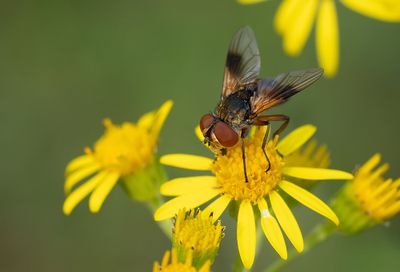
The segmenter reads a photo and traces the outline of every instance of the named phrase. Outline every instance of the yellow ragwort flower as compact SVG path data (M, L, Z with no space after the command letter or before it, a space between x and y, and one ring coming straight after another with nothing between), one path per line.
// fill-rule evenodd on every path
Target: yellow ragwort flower
M305 142L309 140L317 129L311 125L305 125L293 131L279 142L277 137L268 143L266 149L271 165L267 173L267 162L262 151L261 146L266 128L258 128L245 140L248 183L245 182L240 144L228 149L226 156L217 154L214 160L200 156L180 154L172 154L161 157L161 163L172 166L195 170L210 170L215 175L177 178L163 184L160 189L162 195L176 197L161 206L155 213L155 220L164 220L172 217L182 208L191 209L199 206L215 198L213 202L204 210L203 214L213 213L215 221L222 214L232 200L239 206L237 218L237 239L239 252L243 263L246 268L251 268L255 255L256 234L255 213L261 215L261 225L266 237L273 247L283 259L287 259L287 250L281 227L297 250L301 252L304 247L302 234L295 218L282 197L286 193L304 205L328 218L336 224L340 223L335 214L327 205L314 195L289 180L293 178L309 180L352 179L352 175L346 172L330 169L296 166L292 160L290 166L286 165L286 160L292 154L301 148Z
M106 197L120 179L142 169L148 165L153 161L157 146L157 142L161 128L172 106L172 101L167 101L156 111L148 113L142 116L136 124L132 123L126 122L121 125L115 125L108 119L104 119L105 133L95 144L93 150L89 148L84 149L86 154L73 159L67 166L65 173L66 178L64 186L64 191L67 196L64 202L63 210L66 215L70 214L77 204L79 204L87 195L91 193L89 200L89 208L91 212L95 213L99 211ZM72 191L72 190L78 183L86 178L88 180Z
M390 166L386 163L378 167L381 157L379 154L375 154L363 165L357 171L353 180L347 183L342 191L340 191L334 201L333 206L339 217L343 223L339 228L346 232L353 233L385 221L391 218L400 212L400 178L395 180L391 179L385 179L383 176Z
M211 216L208 213L205 217L200 210L195 211L191 209L188 213L183 209L177 213L174 226L172 238L173 246L177 251L178 259L182 261L186 259L188 252L193 255L193 266L199 267L207 261L213 264L214 259L218 252L219 246L224 234L224 228L219 220L216 224Z
M179 262L179 261L176 250L172 248L172 256L169 255L171 255L170 251L167 251L164 255L162 260L161 265L157 262L154 263L153 268L153 272L210 272L210 267L211 265L209 261L206 261L203 266L199 269L196 269L192 264L192 253L188 252L185 262ZM170 256L171 258L171 262L169 262Z
M311 31L315 20L316 26L316 46L319 65L324 69L326 77L332 77L336 75L339 63L339 35L337 14L334 0L283 0L276 14L275 21L275 30L283 37L283 47L286 53L292 56L296 56L300 54L303 49ZM356 12L369 17L387 22L400 22L400 0L340 0L342 4ZM262 2L255 0L237 0L243 4L250 4Z

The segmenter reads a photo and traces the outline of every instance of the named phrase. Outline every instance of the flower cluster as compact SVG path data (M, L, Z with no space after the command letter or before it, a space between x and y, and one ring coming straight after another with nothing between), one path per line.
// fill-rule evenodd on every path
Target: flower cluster
M309 208L326 217L336 224L340 223L334 212L320 199L290 180L294 178L308 180L324 180L337 179L350 180L353 176L346 172L332 169L308 167L298 165L289 157L300 149L312 136L317 129L311 125L305 125L293 131L280 142L277 137L268 143L266 150L270 163L270 168L267 172L267 162L261 147L266 128L258 128L245 142L245 150L249 155L246 164L249 181L245 183L242 159L241 147L238 145L228 150L226 155L217 154L214 160L204 157L181 154L172 154L161 157L161 164L196 170L208 170L212 172L213 176L199 176L174 179L163 184L160 189L163 195L176 197L161 206L156 212L154 216L156 220L164 220L172 217L183 207L187 209L194 208L214 199L202 213L213 214L216 220L232 202L238 206L237 219L237 239L239 252L245 267L250 269L255 258L256 230L255 218L259 213L262 228L267 239L282 258L287 259L287 250L281 227L297 251L301 252L304 247L302 235L296 219L282 197L287 194ZM292 163L286 166L286 158Z
M253 127L248 135L234 146L208 157L186 154L170 154L159 157L157 147L160 131L172 107L172 101L166 101L159 109L145 114L135 123L127 122L120 125L115 124L109 119L104 120L105 131L92 148L85 148L84 154L72 160L66 167L64 189L66 196L63 206L63 214L70 215L77 205L89 196L89 210L94 213L99 212L106 198L118 183L132 200L145 202L154 214L154 218L172 242L172 248L165 253L162 261L153 263L153 272L209 272L219 251L225 228L219 219L228 208L236 223L236 240L240 258L238 270L251 268L255 259L257 238L265 238L280 257L279 262L289 259L285 236L297 252L309 249L326 239L337 229L348 234L354 234L386 221L400 213L400 179L388 179L383 177L389 167L388 163L379 166L381 158L379 154L375 154L353 174L340 170L330 168L330 157L327 147L311 140L317 129L312 125L304 125L297 128L281 139L277 136L263 144L269 127ZM275 16L275 30L282 37L284 51L294 57L301 53L315 23L317 59L330 78L336 74L339 66L339 29L335 0L283 0ZM400 0L340 0L344 6L366 16L388 22L400 22ZM319 223L305 241L291 208L299 203L330 220ZM310 191L321 180L342 180L347 181L331 202L331 207ZM191 170L208 172L194 176L180 177L168 180L163 165ZM267 0L236 0L243 4L256 4ZM237 63L244 64L240 55L230 52ZM200 141L204 142L204 136L197 127L195 132ZM258 221L261 235L257 237L256 230ZM171 198L165 203L162 196Z
M220 243L223 237L224 227L222 226L220 221L214 222L213 215L205 215L199 210L196 211L192 210L186 213L184 209L179 211L176 217L173 230L172 240L173 246L176 250L181 260L185 259L188 252L192 252L195 266L199 266L207 261L213 262L216 255L217 255Z
M156 146L160 130L173 103L167 100L158 110L144 115L136 124L130 123L115 126L109 119L105 120L106 133L95 143L93 150L86 147L86 154L73 160L66 169L64 213L69 214L82 199L92 192L88 202L91 212L97 212L116 183L120 182L133 200L150 201L157 193L174 198L158 207L154 214L155 221L161 221L175 217L172 233L172 250L166 252L161 263L154 263L153 271L182 271L209 272L217 253L225 230L218 219L229 206L237 222L237 242L240 257L245 268L251 269L256 255L256 221L260 221L261 228L267 240L284 261L288 256L284 233L299 253L304 250L304 240L298 223L289 207L294 205L293 199L327 218L346 233L356 233L389 219L400 212L400 180L384 179L383 175L388 169L387 163L377 168L381 156L375 155L358 170L355 175L339 170L329 169L330 159L326 146L317 144L315 140L308 142L317 130L313 125L305 125L297 128L282 139L277 136L267 143L264 154L261 146L268 127L253 128L248 137L244 139L246 158L247 182L245 178L242 149L240 144L228 149L226 154L214 154L213 158L184 154L171 154L156 158ZM309 191L319 180L349 180L333 200L333 210L320 199ZM176 178L161 184L166 178L160 164L194 170L209 171L213 174ZM314 242L320 242L326 239L334 229L332 224L319 226ZM164 224L163 230L170 233L171 226ZM197 127L196 133L202 142L203 136ZM203 211L192 209L207 204ZM83 184L72 190L83 179L88 179Z
M212 215L208 215L198 210L190 210L187 212L183 209L177 213L173 229L172 242L172 263L168 265L169 251L165 255L161 264L161 265L156 262L152 271L195 271L203 272L209 271L211 264L213 263L218 251L221 240L224 235L224 228L219 221L215 223Z
M385 221L391 218L400 212L400 178L395 180L391 179L384 179L383 174L390 168L387 163L377 167L381 159L380 154L375 154L363 165L357 171L353 180L347 183L334 199L333 203L333 207L341 220L340 229L347 233L353 233L358 232L377 224Z
M136 124L127 122L120 125L115 125L108 119L104 119L104 125L106 129L105 133L95 144L93 149L88 148L84 149L86 154L73 159L67 166L65 172L66 179L64 186L64 190L67 197L64 202L63 211L68 216L72 211L85 197L91 193L89 200L89 208L91 212L95 213L99 211L105 199L119 180L124 183L126 187L133 186L136 188L145 187L152 187L152 181L149 182L148 173L154 173L156 181L160 179L159 174L157 175L158 170L154 168L158 162L155 158L156 146L161 128L172 106L172 101L167 101L156 111L148 113L142 116ZM153 196L158 191L158 186L154 186L147 190L141 190L141 194L137 194L137 190L130 190L141 198L148 195ZM84 183L74 189L75 186L84 179L87 179ZM141 186L135 186L135 183L141 183Z

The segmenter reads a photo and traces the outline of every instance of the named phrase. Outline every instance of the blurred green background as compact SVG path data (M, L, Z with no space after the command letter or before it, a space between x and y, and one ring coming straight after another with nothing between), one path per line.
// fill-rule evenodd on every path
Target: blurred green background
M175 105L161 135L160 153L181 152L209 154L194 137L193 130L201 115L213 109L219 97L224 62L228 45L233 33L242 25L250 25L256 32L262 57L262 75L267 76L286 71L317 66L313 33L303 54L295 59L287 57L282 50L280 38L272 30L273 17L280 1L251 6L239 6L234 0L214 1L156 1L1 1L0 16L0 116L1 125L0 242L0 271L150 271L154 260L160 260L164 251L170 248L170 244L152 220L152 215L139 204L131 202L119 187L114 188L98 216L90 214L85 200L68 218L62 214L64 167L69 160L82 153L84 146L91 145L102 134L101 118L110 117L114 122L134 121L143 113L156 108L167 99L174 99ZM399 118L400 24L389 24L366 18L347 9L338 3L341 46L341 63L338 76L332 80L324 79L276 110L292 117L289 130L301 124L312 123L318 126L317 139L329 145L334 167L351 171L375 152L382 152L384 160L392 164L388 176L399 177ZM336 236L289 265L286 271L396 271L400 265L400 221L398 217L390 223L352 237ZM229 271L236 254L235 225L229 218L222 217L228 229L213 271ZM322 218L303 207L293 210L305 235ZM278 257L265 241L261 252L253 271L259 271ZM341 182L326 182L315 192L326 201L339 187ZM191 174L169 169L170 177Z

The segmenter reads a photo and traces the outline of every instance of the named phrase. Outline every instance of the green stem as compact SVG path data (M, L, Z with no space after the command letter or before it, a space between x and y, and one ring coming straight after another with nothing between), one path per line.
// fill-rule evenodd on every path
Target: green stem
M145 167L129 175L123 177L120 183L122 187L128 195L132 201L144 202L151 213L153 215L156 210L165 202L159 192L160 185L168 179L167 175L163 166L159 162L159 157L154 157L152 161ZM172 224L171 220L166 220L157 222L160 228L166 236L170 239L172 238Z
M156 221L156 222L164 234L171 240L172 238L172 221L170 220L166 220L162 221ZM152 216L158 207L164 203L164 200L160 194L157 194L157 198L156 198L152 201L150 201L146 202L147 206L151 212Z
M336 226L329 222L328 222L317 225L314 229L305 239L305 245L304 249L302 253L306 253L307 252L314 247L324 241L333 234L336 229ZM276 272L280 271L290 262L291 262L301 255L293 249L289 251L288 257L289 256L288 260L279 259L274 263L268 267L263 271L268 272Z

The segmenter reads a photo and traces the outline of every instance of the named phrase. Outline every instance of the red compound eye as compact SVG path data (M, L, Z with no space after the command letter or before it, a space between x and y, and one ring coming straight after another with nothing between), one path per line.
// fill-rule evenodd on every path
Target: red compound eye
M238 134L229 126L226 123L222 122L217 122L215 125L214 129L214 133L220 144L225 147L231 147L235 145L238 141Z
M214 120L214 118L211 114L207 114L203 116L200 121L200 128L203 133L204 129L208 129L212 124Z

